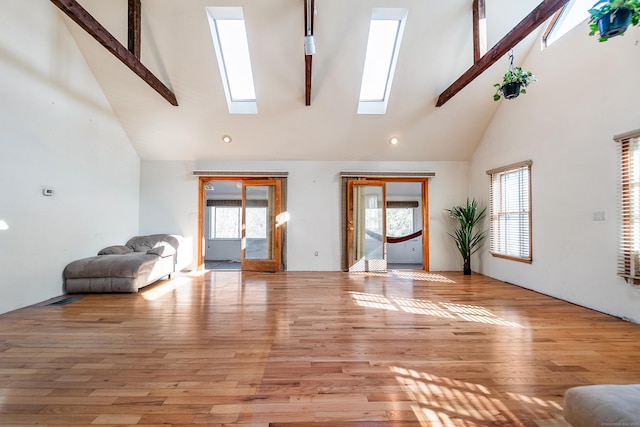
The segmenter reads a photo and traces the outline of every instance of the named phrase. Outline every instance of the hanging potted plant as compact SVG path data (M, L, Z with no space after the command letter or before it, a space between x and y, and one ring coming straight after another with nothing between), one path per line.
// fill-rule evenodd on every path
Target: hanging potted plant
M592 36L598 33L600 42L604 42L613 37L624 34L629 25L637 26L640 21L640 0L601 0L594 5L594 7L589 10L590 18L588 22L590 29L589 35Z
M536 79L530 71L525 71L520 67L515 67L511 66L503 76L503 82L494 84L496 92L493 96L494 101L498 101L503 95L505 99L511 99L515 98L521 94L526 94L526 87L528 87L530 83L537 81Z
M463 269L464 275L471 275L471 255L480 248L480 244L486 235L486 231L477 231L476 228L485 216L486 208L479 209L477 202L467 198L466 203L446 210L450 212L451 218L457 221L456 227L453 234L448 233L454 240L455 244L463 259L464 264Z

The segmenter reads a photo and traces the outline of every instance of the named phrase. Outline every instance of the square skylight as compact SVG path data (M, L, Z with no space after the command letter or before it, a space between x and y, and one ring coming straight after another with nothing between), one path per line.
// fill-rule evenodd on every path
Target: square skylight
M229 110L233 114L257 114L257 104L246 30L242 7L206 7L210 29Z
M387 8L374 8L371 18L359 99L358 114L385 114L389 97L407 15L407 9Z

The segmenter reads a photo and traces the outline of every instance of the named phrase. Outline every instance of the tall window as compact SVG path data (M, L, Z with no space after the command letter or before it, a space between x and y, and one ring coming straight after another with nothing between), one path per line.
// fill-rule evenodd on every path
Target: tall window
M241 226L242 222L240 206L209 206L210 224L210 239L241 239ZM245 236L248 238L261 239L267 239L267 207L247 207L245 221L246 227Z
M526 262L532 262L531 249L531 207L530 188L531 160L487 171L490 176L490 253L495 256Z
M619 143L619 155L620 163L618 191L618 202L619 206L618 217L619 235L618 258L618 274L632 281L640 279L640 164L639 133L635 132L635 137L624 136L620 138L615 138Z
M239 207L234 207L212 206L210 209L210 225L211 223L210 232L210 239L240 239L240 225L241 221L240 216L241 211Z
M414 231L414 216L413 218L414 208L387 208L386 213L387 237L403 237L412 234Z

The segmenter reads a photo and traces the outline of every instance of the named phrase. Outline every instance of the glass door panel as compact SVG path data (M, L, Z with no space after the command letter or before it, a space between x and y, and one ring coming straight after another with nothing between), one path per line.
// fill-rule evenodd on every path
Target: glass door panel
M281 267L281 236L276 221L280 213L280 182L276 180L262 180L258 181L243 181L242 221L242 269L250 271L279 271Z
M363 182L351 181L348 190L348 235L349 257L349 272L382 271L387 270L386 251L386 205L385 182L369 181Z

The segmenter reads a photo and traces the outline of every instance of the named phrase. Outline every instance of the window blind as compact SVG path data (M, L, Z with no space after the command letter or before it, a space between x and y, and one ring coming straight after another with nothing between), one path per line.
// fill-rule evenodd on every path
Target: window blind
M640 163L639 137L621 139L618 145L619 175L617 192L618 206L618 220L619 236L617 269L620 276L633 280L640 279L640 175L639 171Z
M234 206L241 207L242 205L242 200L230 200L212 199L208 199L205 204L209 207L214 206Z
M387 201L387 208L394 209L419 208L419 202L417 201Z
M214 199L210 199L205 202L208 207L242 207L242 200L230 200ZM245 201L245 207L268 207L268 200L259 200L249 199Z
M527 262L531 262L531 236L530 181L531 162L527 161L486 172L490 175L490 253L494 255Z

